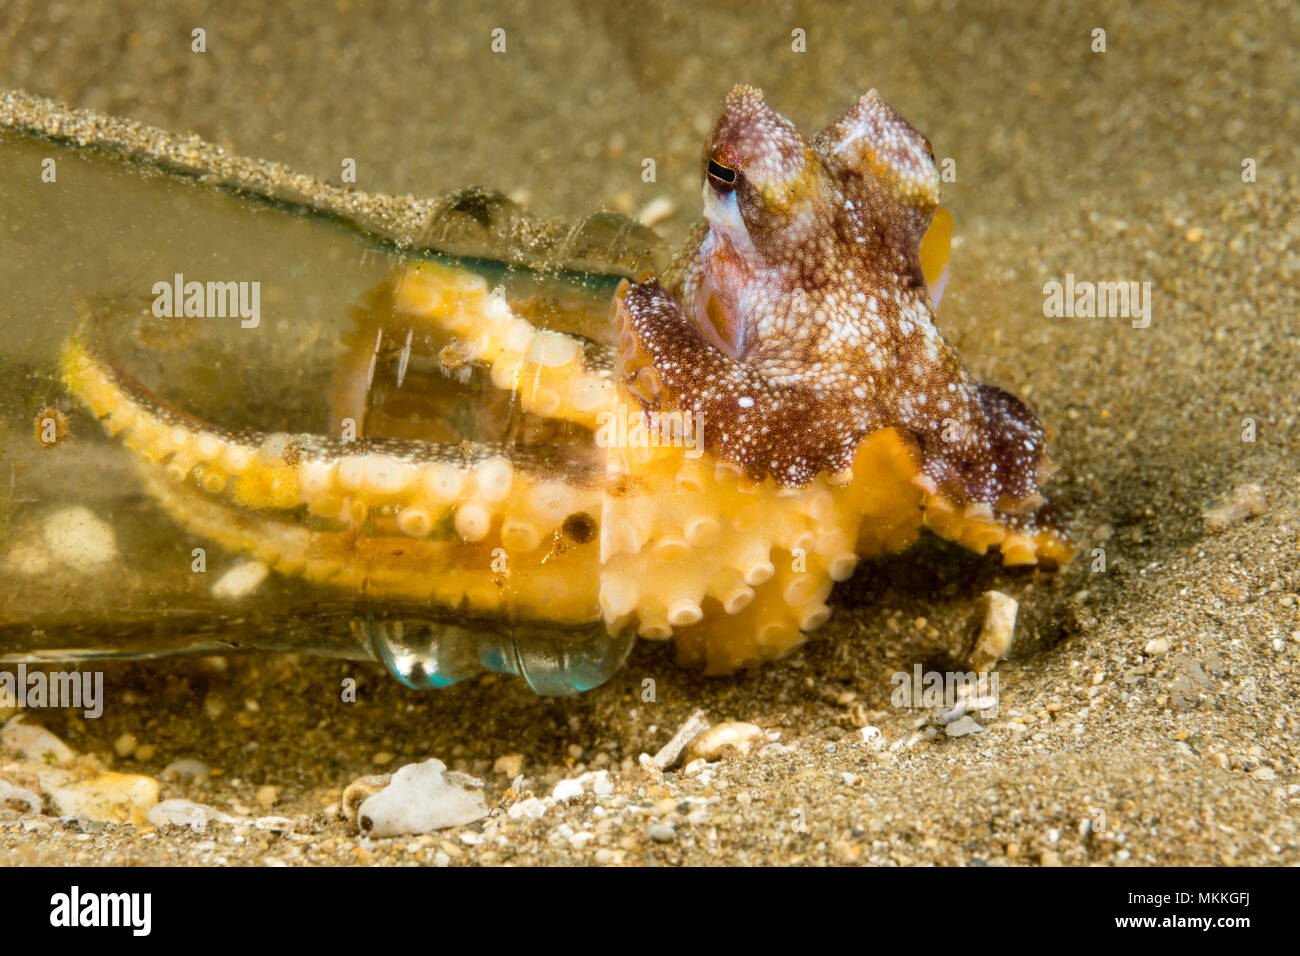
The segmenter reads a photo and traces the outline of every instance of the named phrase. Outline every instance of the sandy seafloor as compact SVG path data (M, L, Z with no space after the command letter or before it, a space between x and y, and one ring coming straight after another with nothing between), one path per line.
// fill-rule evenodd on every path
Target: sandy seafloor
M145 864L585 863L662 864L1294 864L1300 861L1300 760L1295 703L1300 681L1300 494L1298 400L1297 9L1289 4L991 4L749 5L560 3L338 4L62 4L10 0L0 7L0 83L204 138L329 179L343 154L358 157L364 190L431 196L474 182L504 188L544 215L578 216L602 207L634 213L655 199L672 203L655 228L675 242L697 214L699 144L731 83L752 82L806 131L821 126L874 85L958 165L958 181L944 186L959 238L940 321L977 375L1028 397L1054 429L1054 495L1073 511L1086 556L1057 577L1014 572L932 540L905 556L870 562L836 592L837 615L794 657L743 677L707 680L677 668L670 648L642 643L610 684L574 700L536 699L518 682L488 679L440 693L408 692L376 666L273 655L105 665L114 703L99 721L48 711L28 717L116 769L156 776L177 758L198 758L216 771L205 781L164 781L162 794L296 821L290 835L213 825L203 834L0 814L0 863ZM531 819L423 837L365 841L331 812L349 781L431 756L486 779L489 805L514 798L495 760L519 753L528 789L539 795L588 769L612 769L613 797L584 796ZM917 734L925 714L891 708L889 675L957 647L978 597L992 587L1021 599L1020 656L1001 665L1002 713L979 735ZM779 746L693 774L651 775L636 766L696 710L779 732ZM1043 317L1042 284L1063 275L1153 283L1152 323ZM1264 491L1262 513L1210 534L1202 512L1213 499L1252 482ZM879 726L888 744L882 752L861 744L860 722ZM339 679L357 677L361 703L338 703ZM118 756L113 744L129 732L148 758ZM207 27L210 53L189 53L192 26ZM642 156L658 158L658 183L640 182ZM1105 546L1108 570L1093 574L1085 552ZM489 52L494 27L507 29L507 53ZM807 53L790 51L793 28L807 30ZM1107 52L1089 51L1095 27L1107 30ZM1257 160L1257 182L1241 181L1244 157ZM640 701L644 678L656 680L657 702ZM1256 419L1257 441L1241 441L1245 417ZM1080 826L1103 812L1104 832Z

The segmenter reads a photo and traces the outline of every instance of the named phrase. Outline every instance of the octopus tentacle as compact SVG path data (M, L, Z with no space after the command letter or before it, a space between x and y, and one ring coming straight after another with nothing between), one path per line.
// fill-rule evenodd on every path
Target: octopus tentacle
M462 360L488 364L493 385L518 395L523 411L547 418L565 420L595 429L600 413L615 404L615 392L605 352L587 347L579 338L557 331L540 329L513 313L502 292L489 290L486 280L476 274L431 263L416 263L399 274L394 289L394 307L399 313L438 326L453 336Z
M627 494L610 493L602 519L602 611L611 628L634 624L642 638L675 639L685 655L688 646L701 649L696 661L709 673L725 673L783 653L802 641L802 632L821 624L828 612L824 604L834 580L849 576L856 561L851 548L853 518L831 504L823 507L817 496L827 493L825 484L796 495L769 500L743 489L731 471L692 472L687 480L694 490L674 493L680 473L692 465L681 450L657 449L649 460L612 454L612 470L631 477L638 490Z
M490 539L472 543L450 538L413 539L390 531L367 534L313 527L272 512L233 509L193 486L172 481L148 466L140 468L144 486L165 511L186 528L230 551L250 554L281 574L302 578L360 598L441 606L445 609L578 625L598 620L593 550L572 544L511 556L506 572L488 573L494 562L493 552L507 542Z
M600 475L589 461L522 447L461 443L452 446L376 437L347 442L312 434L236 432L215 427L156 398L118 365L92 329L64 344L63 379L105 427L139 455L150 491L186 526L233 549L252 552L281 570L383 598L432 599L455 608L464 600L481 609L566 607L564 618L595 616L594 523L601 506ZM504 550L512 588L491 585L494 551Z
M912 543L922 526L921 491L914 486L915 452L898 431L884 428L865 439L854 457L851 480L833 486L824 473L803 488L778 490L771 479L752 485L736 469L689 457L684 449L660 448L638 454L620 450L611 455L610 491L603 517L601 607L607 622L634 624L643 638L674 639L683 659L711 674L725 674L788 653L829 617L828 597L834 583L848 579L858 566L860 548L865 554L899 550ZM704 534L698 545L691 538Z

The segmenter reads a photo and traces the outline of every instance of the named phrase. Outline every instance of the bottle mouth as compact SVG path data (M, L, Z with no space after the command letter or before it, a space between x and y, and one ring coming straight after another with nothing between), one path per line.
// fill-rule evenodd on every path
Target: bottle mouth
M536 624L489 622L458 624L406 615L392 616L369 611L352 626L364 648L404 685L418 690L442 689L483 673L509 674L521 678L540 696L573 696L603 684L624 665L635 638L631 629L612 636L600 621L574 629L562 629Z

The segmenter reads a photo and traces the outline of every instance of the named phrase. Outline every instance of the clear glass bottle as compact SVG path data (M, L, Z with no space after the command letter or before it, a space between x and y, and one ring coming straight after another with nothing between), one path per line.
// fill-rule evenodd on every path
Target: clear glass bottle
M578 605L559 617L535 614L514 596L544 589L545 560L500 568L431 564L430 575L467 571L497 590L490 600L452 608L384 591L366 555L338 559L345 570L333 580L315 580L267 541L294 534L336 554L382 541L392 513L359 515L351 537L303 509L271 514L254 503L237 517L211 509L199 491L164 490L141 455L107 434L69 390L69 342L101 342L128 394L153 395L197 436L202 420L241 435L323 436L438 443L494 443L507 461L545 445L580 458L587 443L569 427L534 420L485 382L482 368L455 368L437 337L403 326L382 293L385 276L411 258L439 258L504 290L513 308L541 325L598 337L615 282L660 254L648 232L615 217L594 217L575 228L536 222L495 194L469 191L434 204L368 199L188 142L184 161L168 139L135 141L130 129L96 126L90 146L72 147L38 135L51 126L37 115L26 130L0 129L0 203L6 225L0 279L6 291L0 368L0 661L40 661L267 649L377 659L409 687L442 687L486 671L516 674L541 694L572 694L600 684L624 663L634 635L608 632L596 599L598 543L582 532L560 541L566 573L586 588ZM186 316L181 303L191 282L231 288L228 313ZM203 484L203 463L187 462L186 485ZM62 116L62 135L84 117Z

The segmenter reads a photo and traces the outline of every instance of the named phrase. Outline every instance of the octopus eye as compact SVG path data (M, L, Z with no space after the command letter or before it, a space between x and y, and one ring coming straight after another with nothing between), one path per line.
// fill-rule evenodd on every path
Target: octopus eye
M707 177L710 184L717 193L724 195L731 192L735 189L738 176L737 170L726 166L714 159L710 159L707 168Z

